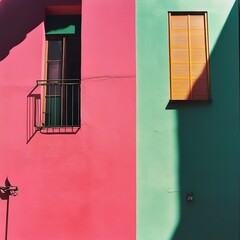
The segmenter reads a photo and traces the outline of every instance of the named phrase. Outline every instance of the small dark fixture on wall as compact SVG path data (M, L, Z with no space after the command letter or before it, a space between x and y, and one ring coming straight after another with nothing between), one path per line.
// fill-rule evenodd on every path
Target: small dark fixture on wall
M187 192L186 194L186 198L187 202L191 202L195 199L194 198L193 192Z
M5 238L3 239L7 240L8 238L8 226L9 212L9 208L10 196L16 196L18 193L18 187L16 186L12 186L8 178L8 176L5 180L5 186L0 186L0 199L6 201L6 216L5 233Z
M0 186L0 191L4 194L10 195L12 196L16 196L18 192L18 187L16 186Z

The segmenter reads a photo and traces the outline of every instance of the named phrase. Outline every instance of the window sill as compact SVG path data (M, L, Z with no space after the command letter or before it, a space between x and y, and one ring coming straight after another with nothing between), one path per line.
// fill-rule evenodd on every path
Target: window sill
M166 107L167 110L176 109L178 109L184 107L204 107L208 106L212 104L212 99L208 99L210 100L169 100L169 101Z
M41 132L39 133L46 134L75 134L79 131L80 127L81 126L57 126L59 127L53 126L42 126L37 129Z

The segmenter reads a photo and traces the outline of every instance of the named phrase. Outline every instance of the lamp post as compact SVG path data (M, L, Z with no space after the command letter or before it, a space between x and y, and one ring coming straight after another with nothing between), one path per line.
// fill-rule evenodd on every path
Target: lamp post
M1 193L0 195L1 199L6 200L7 200L6 215L6 219L5 236L5 240L7 240L8 234L8 224L9 208L9 196L16 196L18 192L18 187L16 186L11 186L9 183L9 186L0 186L0 193Z

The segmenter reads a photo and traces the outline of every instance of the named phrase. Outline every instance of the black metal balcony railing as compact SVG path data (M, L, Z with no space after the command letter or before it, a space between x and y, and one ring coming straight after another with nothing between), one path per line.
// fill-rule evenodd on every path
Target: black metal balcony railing
M36 85L31 92L27 95L27 136L28 142L36 132L39 131L42 133L75 133L79 129L80 125L80 79L65 79L63 80L38 80Z
M79 126L79 108L80 110L79 103L79 80L53 80L49 81L39 80L37 82L38 86L42 86L44 89L45 100L43 106L43 114L42 127L68 127Z

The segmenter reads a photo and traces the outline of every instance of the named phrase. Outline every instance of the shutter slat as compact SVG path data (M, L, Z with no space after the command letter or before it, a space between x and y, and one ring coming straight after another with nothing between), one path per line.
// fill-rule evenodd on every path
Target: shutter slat
M171 17L171 30L176 29L187 29L188 24L187 17L188 16L182 15L174 15L172 16Z
M172 75L173 79L175 77L182 77L189 78L189 64L187 63L173 63L172 66Z
M171 44L173 48L176 47L183 47L188 48L188 34L186 30L174 31L173 29L172 33Z
M192 48L191 51L191 57L192 63L206 63L206 56L205 47L204 49L202 48Z

